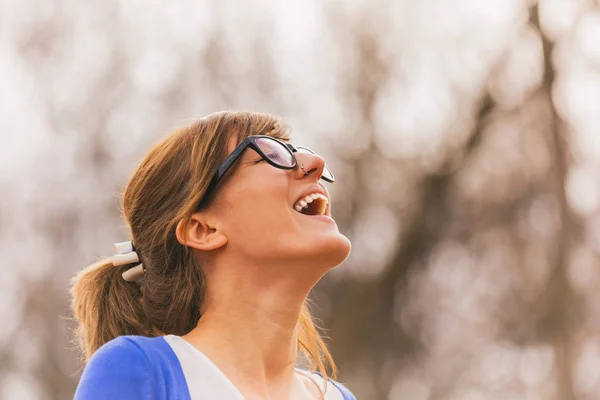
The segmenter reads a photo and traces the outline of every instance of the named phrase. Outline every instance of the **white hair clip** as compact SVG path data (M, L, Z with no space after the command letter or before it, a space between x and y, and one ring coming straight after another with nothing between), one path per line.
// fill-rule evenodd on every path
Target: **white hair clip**
M115 243L114 247L115 247L116 254L112 256L111 260L114 266L119 266L137 263L141 261L135 249L131 240L125 242ZM129 282L139 281L144 275L145 270L142 263L125 271L122 275L123 279Z

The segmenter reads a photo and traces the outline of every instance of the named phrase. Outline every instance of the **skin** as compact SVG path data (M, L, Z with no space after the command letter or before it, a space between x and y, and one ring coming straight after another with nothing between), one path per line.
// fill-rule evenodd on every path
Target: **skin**
M315 154L295 153L298 163L303 163L308 176L298 167L292 170L277 169L264 161L256 163L261 157L254 150L247 149L217 190L215 201L202 211L194 214L185 232L181 223L176 233L180 242L192 248L206 272L207 280L207 292L202 316L196 328L183 337L216 364L247 400L281 399L302 400L320 398L313 382L294 371L298 352L296 327L303 303L312 288L327 271L340 264L350 254L350 240L340 233L333 219L307 217L294 210L293 205L307 189L320 185L329 197L327 190L319 180L324 167L324 160ZM228 155L237 145L233 135L228 144ZM331 215L330 206L325 215Z

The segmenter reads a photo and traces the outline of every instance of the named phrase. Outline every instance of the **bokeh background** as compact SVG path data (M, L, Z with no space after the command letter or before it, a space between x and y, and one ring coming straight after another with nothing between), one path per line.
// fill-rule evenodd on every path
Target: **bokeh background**
M350 258L324 278L314 290L315 311L332 339L328 341L340 369L340 379L362 400L391 400L600 399L600 0L285 0L220 1L208 0L144 1L4 0L0 2L0 255L0 399L71 399L82 367L72 343L68 290L70 277L98 257L112 254L112 244L129 236L119 213L120 191L137 164L153 143L170 131L208 113L223 109L249 109L280 114L293 128L293 141L310 146L325 156L340 182L331 186L335 219L354 245Z

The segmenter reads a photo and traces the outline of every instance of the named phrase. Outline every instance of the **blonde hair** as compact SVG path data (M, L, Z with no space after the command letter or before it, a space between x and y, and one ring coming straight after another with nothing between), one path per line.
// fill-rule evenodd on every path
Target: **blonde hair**
M101 260L85 268L73 278L71 291L72 299L71 307L77 322L76 335L86 362L99 347L118 336L131 334L151 337L167 334L182 335L192 331L200 318L206 283L203 271L192 252L178 242L175 232L179 220L186 222L197 209L219 164L226 156L227 143L231 134L236 133L238 143L249 135L266 134L286 141L289 137L289 130L279 119L270 115L257 113L225 111L213 114L173 133L156 145L143 160L131 178L125 190L123 202L124 217L130 228L134 245L142 256L145 269L144 281L139 284L126 281L120 276L129 266L114 267L110 259ZM326 363L331 368L330 378L336 379L337 368L312 318L307 299L304 303L298 323L298 347L306 359L311 372L319 371L327 381Z

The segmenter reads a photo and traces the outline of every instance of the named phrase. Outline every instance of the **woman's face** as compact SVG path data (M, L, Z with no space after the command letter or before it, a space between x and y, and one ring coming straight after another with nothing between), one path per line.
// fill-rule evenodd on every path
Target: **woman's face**
M324 160L316 155L305 153L294 153L298 166L291 170L278 169L261 159L260 154L248 147L236 162L235 168L221 184L213 204L218 206L224 232L227 238L226 251L233 252L243 260L247 260L259 265L290 266L294 264L303 266L310 265L320 269L328 269L340 264L350 253L350 241L340 233L335 222L331 217L331 200L328 190L320 179L324 166ZM316 213L317 208L327 205L323 215L307 215L295 209L310 202L310 197L314 198L310 210ZM236 148L235 135L228 143L228 155ZM300 168L301 163L308 176Z

